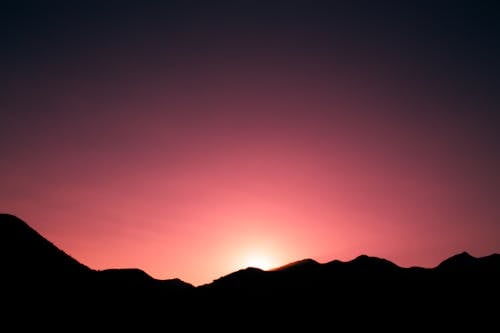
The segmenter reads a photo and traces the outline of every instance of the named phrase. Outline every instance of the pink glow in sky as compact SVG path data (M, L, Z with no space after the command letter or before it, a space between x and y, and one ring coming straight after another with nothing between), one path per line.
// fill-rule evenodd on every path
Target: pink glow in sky
M71 256L94 269L137 267L159 279L178 278L199 286L251 263L250 256L265 258L273 267L308 257L324 263L334 259L349 260L361 254L383 257L403 266L434 266L450 255L463 251L479 256L500 251L500 195L498 125L493 123L490 112L499 106L492 82L483 80L482 67L441 59L442 46L427 45L426 35L412 36L416 41L389 34L391 27L379 32L381 37L373 40L370 23L347 35L318 34L319 27L305 28L313 19L297 25L290 15L280 25L264 24L253 30L255 12L242 23L237 19L212 24L207 18L187 29L180 20L164 31L144 17L132 22L116 40L112 28L82 33L85 16L75 23L59 20L54 29L33 36L20 33L13 36L27 43L12 49L13 66L5 67L7 87L1 94L2 102L0 185L0 210L20 217ZM38 42L27 47L28 36ZM70 24L68 35L61 33Z

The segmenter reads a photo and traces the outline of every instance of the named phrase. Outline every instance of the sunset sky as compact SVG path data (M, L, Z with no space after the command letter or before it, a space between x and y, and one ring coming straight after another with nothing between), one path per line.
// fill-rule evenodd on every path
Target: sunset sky
M23 3L0 9L1 24L0 83L0 212L15 214L71 256L94 269L136 267L159 279L179 278L197 286L247 266L273 267L309 257L320 262L352 259L361 254L386 258L401 266L434 266L447 257L465 250L477 257L500 251L500 16L481 1L344 1L235 1L220 2L166 1L164 5L122 1L56 5Z

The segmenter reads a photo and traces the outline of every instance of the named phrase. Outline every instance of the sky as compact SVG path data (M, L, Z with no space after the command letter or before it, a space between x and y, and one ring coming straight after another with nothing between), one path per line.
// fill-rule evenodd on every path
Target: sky
M222 2L168 1L162 4L143 1L59 2L18 2L1 5L0 104L0 211L17 215L69 255L92 268L139 268L158 279L178 278L198 286L247 266L271 268L309 257L323 263L336 259L348 261L362 254L386 258L403 267L434 267L449 256L464 251L478 257L500 252L500 121L500 16L489 2L463 1L337 1L236 1Z

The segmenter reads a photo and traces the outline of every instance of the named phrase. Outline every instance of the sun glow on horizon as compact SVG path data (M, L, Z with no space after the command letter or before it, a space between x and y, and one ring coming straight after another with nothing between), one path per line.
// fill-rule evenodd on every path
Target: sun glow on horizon
M245 261L244 262L244 266L247 267L251 267L258 268L263 270L267 270L272 268L276 265L275 264L274 260L268 256L264 254L260 253L253 253L249 255L248 255Z

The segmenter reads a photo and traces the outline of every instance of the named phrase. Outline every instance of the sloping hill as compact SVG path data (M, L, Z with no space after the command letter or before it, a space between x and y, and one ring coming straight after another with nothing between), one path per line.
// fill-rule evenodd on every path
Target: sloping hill
M2 267L3 277L7 279L19 279L33 281L41 279L69 278L88 273L91 271L88 267L74 259L42 236L23 221L15 216L7 214L0 214L0 264Z

